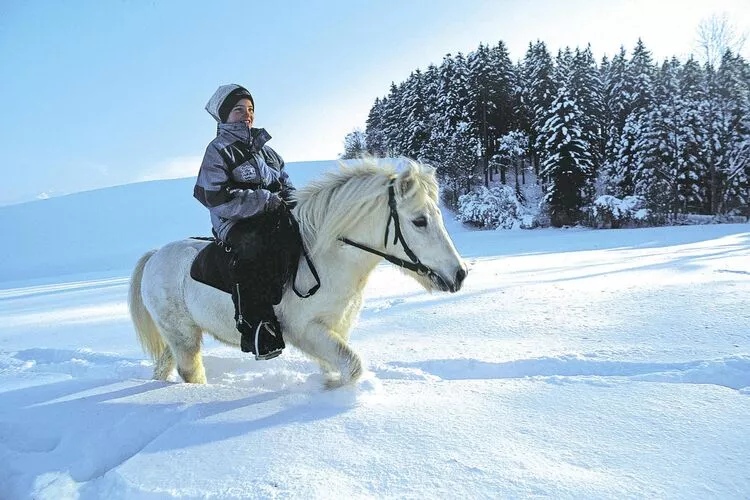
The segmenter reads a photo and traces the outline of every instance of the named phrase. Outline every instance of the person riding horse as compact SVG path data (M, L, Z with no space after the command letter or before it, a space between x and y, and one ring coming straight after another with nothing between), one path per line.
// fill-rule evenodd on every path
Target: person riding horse
M236 326L242 335L241 348L243 352L253 352L257 359L270 359L279 355L285 346L280 326L272 306L280 302L290 257L288 233L284 233L282 225L288 228L289 211L294 205L293 193L295 189L284 169L285 164L280 155L265 143L272 138L264 128L253 128L254 116L254 99L248 90L239 84L220 85L204 108L217 122L217 136L207 146L194 189L194 197L209 209L215 240L232 254L229 275L232 282L232 296L235 307Z

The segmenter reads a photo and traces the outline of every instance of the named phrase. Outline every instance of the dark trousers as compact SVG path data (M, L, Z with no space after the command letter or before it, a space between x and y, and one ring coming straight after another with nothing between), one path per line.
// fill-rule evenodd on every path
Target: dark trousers
M284 347L281 329L272 307L281 301L284 285L291 276L299 258L299 251L297 245L299 238L289 221L289 213L283 209L273 213L260 215L238 222L230 231L227 237L227 242L233 253L230 272L234 285L232 295L235 306L235 318L238 329L242 334L241 348L245 352L251 352L261 356ZM258 330L261 324L267 325L269 329Z

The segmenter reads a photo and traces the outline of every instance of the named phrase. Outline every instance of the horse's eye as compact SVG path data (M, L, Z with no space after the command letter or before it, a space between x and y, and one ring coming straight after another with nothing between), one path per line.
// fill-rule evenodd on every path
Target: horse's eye
M427 221L425 217L424 216L416 218L412 221L415 226L418 227L424 227L427 225Z

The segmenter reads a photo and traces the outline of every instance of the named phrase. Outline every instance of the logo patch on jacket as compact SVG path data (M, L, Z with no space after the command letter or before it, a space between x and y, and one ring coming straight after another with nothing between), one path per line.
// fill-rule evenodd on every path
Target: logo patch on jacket
M236 181L241 182L247 183L254 182L258 182L259 177L254 166L250 162L246 162L232 171L232 176Z

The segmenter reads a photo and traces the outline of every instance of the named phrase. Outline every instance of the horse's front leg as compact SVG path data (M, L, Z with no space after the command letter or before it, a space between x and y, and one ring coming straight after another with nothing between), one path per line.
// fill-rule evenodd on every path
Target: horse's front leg
M318 360L326 377L326 388L331 389L356 382L362 373L362 363L360 358L335 331L319 321L312 321L307 327L302 335L296 339L295 345L304 352Z

